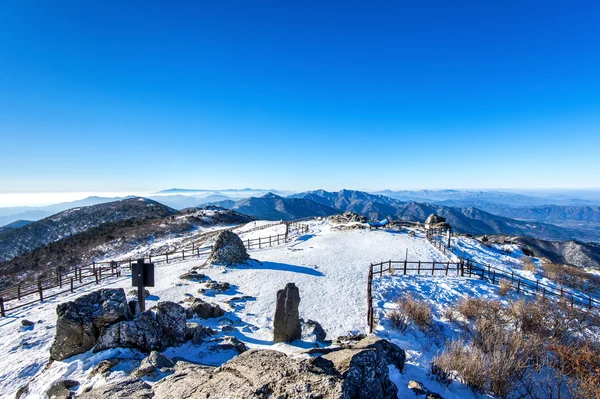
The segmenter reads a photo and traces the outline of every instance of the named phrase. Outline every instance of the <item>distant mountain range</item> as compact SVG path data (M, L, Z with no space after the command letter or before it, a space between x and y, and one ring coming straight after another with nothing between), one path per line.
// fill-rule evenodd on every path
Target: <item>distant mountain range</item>
M422 222L432 213L445 217L456 231L475 235L498 234L524 235L542 239L563 240L577 239L587 241L600 241L600 231L570 229L557 226L547 223L521 221L496 215L471 207L464 208L444 206L430 203L404 202L379 194L369 194L364 192L351 190L342 190L338 192L328 192L324 190L317 190L293 195L292 197L308 199L336 209L342 212L352 211L376 220L385 218L392 219L401 219Z
M327 216L339 213L338 210L328 206L308 199L292 198L285 198L272 193L259 197L252 197L233 202L229 200L217 202L213 204L220 206L260 219L273 220L289 220L315 216Z
M163 217L176 214L176 210L151 200L143 198L131 198L123 200L90 206L78 207L67 210L41 220L27 224L21 227L10 229L0 233L0 262L8 260L47 244L107 223L112 223L131 219L142 220Z

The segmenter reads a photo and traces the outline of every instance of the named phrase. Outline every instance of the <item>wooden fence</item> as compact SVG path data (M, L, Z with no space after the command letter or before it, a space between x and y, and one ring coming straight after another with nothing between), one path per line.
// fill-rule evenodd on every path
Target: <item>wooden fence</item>
M52 276L32 282L26 282L12 286L0 291L0 316L5 317L8 312L30 305L42 302L47 299L66 293L72 293L77 289L92 284L97 284L101 281L122 276L122 268L126 267L131 271L131 266L138 258L132 259L95 262L91 264L65 269L56 268ZM211 254L212 246L198 246L193 241L190 247L155 255L148 254L138 257L156 263L167 263L178 260L184 260L194 257L199 257ZM243 240L244 245L250 250L285 243L297 235L304 234L309 231L308 225L296 223L290 223L290 229L287 234L282 234ZM276 224L257 226L252 231L265 229ZM206 234L214 234L223 230L219 231Z
M556 286L541 283L538 279L534 280L515 275L514 271L510 271L499 269L488 264L478 263L467 257L468 255L455 247L448 247L434 235L427 239L437 248L443 247L443 251L446 255L446 250L458 257L461 262L468 262L473 269L479 270L477 274L480 274L493 284L502 281L509 282L511 286L519 293L521 290L539 292L544 296L548 295L559 298L562 300L570 300L571 304L583 305L589 309L600 309L600 299L592 295L585 295L575 292L570 289L565 289L563 285L556 284ZM516 264L511 263L508 268L512 268Z
M600 311L600 302L588 296L567 292L561 287L560 289L531 280L514 275L514 272L508 272L489 266L485 267L470 260L461 258L458 262L449 262L397 261L391 260L370 265L368 277L367 296L367 320L370 334L374 327L374 316L372 290L373 277L381 277L384 273L389 274L439 276L456 276L460 277L486 279L493 285L505 280L517 294L528 292L540 295L545 299L553 300L557 302L570 304L571 308L576 307L596 312Z

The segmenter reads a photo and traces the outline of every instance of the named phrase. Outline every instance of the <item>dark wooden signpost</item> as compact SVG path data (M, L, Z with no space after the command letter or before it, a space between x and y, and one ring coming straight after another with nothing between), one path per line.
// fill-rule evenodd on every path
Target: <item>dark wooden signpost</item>
M138 291L138 306L141 312L145 311L145 287L154 287L154 263L145 263L143 258L137 260L137 262L132 264L132 286L137 287Z

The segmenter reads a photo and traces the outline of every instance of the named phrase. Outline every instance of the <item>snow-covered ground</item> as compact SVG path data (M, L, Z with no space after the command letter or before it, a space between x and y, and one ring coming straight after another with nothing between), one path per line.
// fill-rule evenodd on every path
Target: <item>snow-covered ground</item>
M169 263L159 263L156 267L156 287L150 289L151 295L147 300L148 309L159 301L181 302L187 293L221 305L227 311L223 318L204 320L191 320L218 330L220 335L233 335L249 346L276 349L295 356L314 343L297 341L291 344L274 344L272 326L275 309L276 292L292 281L301 289L300 317L319 321L330 339L349 333L367 333L367 302L366 293L369 264L389 260L413 260L446 262L451 259L437 250L417 231L414 238L406 232L379 230L339 230L326 221L309 221L310 231L286 244L249 251L253 260L247 264L232 267L218 266L205 266L206 256ZM69 378L81 381L78 393L91 386L106 383L123 377L133 370L143 355L133 350L110 350L94 354L90 352L48 365L49 351L55 332L56 305L102 287L132 289L129 275L88 286L72 294L57 297L11 313L0 321L0 353L5 354L0 359L0 397L12 397L18 388L29 382L31 398L42 397L53 381ZM392 340L407 351L407 365L403 374L392 374L400 389L399 397L406 397L408 380L413 379L423 381L427 387L447 398L468 398L475 397L463 385L453 383L449 388L441 387L425 374L432 353L443 346L444 339L458 334L449 327L442 328L440 335L434 339L425 336L417 330L410 330L402 335L390 329L385 317L396 297L409 291L431 302L437 320L443 318L442 308L464 296L496 297L497 287L492 287L483 281L452 277L403 276L395 274L375 278L373 294L376 319L381 320L374 333ZM165 353L170 357L178 357L201 363L218 365L230 358L233 354L222 354L216 358L201 346L186 344L181 347L168 349ZM200 271L215 281L231 283L231 289L224 293L197 293L205 284L178 279L194 267L205 267ZM124 358L107 380L103 377L86 378L90 368L102 360L111 357ZM266 229L245 233L254 227L253 222L237 230L244 240L285 233L284 225L271 226ZM476 246L464 244L463 249L473 255L503 263L505 254L498 255ZM235 331L225 332L220 329L225 318L234 322ZM20 326L23 319L36 322L33 327ZM250 297L229 302L232 297ZM273 223L257 221L257 225ZM518 253L511 258L518 262Z

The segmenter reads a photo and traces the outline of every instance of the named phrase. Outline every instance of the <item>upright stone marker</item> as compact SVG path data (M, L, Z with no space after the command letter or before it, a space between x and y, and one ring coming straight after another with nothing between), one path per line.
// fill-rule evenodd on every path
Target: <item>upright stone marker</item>
M274 342L289 342L301 338L301 326L299 316L299 307L300 299L299 290L294 283L288 283L283 290L279 290L277 293L276 309L274 319Z

